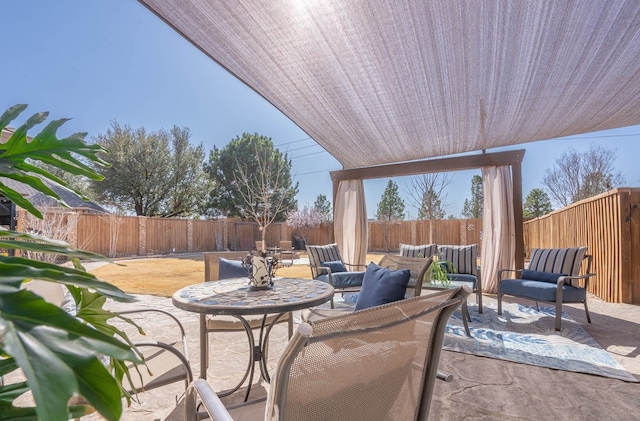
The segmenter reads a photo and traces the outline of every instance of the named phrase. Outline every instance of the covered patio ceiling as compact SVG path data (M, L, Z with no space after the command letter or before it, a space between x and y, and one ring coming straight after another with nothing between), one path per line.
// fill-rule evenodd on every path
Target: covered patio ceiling
M273 104L348 169L430 158L512 145L575 134L640 124L640 3L636 0L580 1L483 1L245 0L139 0L193 44Z

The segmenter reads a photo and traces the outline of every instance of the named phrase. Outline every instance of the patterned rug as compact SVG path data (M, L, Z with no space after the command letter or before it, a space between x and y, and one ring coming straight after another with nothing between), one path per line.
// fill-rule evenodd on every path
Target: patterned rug
M535 308L513 303L503 303L503 314L498 317L496 300L487 297L483 306L483 313L478 313L476 305L468 304L472 320L469 325L471 332L471 337L466 336L463 326L460 312L456 311L450 320L445 336L444 349L464 353L561 370L591 374L633 382L639 381L597 343L580 325L563 312L562 329L559 333L554 331L555 309L540 307L539 312Z

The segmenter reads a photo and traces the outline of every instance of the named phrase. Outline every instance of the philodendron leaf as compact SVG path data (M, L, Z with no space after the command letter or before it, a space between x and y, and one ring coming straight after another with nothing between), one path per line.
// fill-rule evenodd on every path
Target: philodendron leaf
M0 294L0 313L4 316L0 320L6 332L2 348L14 358L25 373L37 403L39 416L43 419L67 419L61 416L67 416L67 402L71 396L81 394L107 419L117 419L121 411L121 391L118 383L98 358L98 353L124 360L140 363L141 361L131 348L122 342L93 328L69 315L57 306L47 303L39 296L27 290L19 290L14 293ZM49 414L57 414L58 417L48 418ZM53 388L52 385L61 385Z
M58 240L54 240L31 234L21 233L3 228L0 228L0 248L7 249L24 250L57 254L62 254L69 257L76 257L82 259L87 259L111 262L111 260L98 254L79 250L73 248L66 242Z
M47 178L50 183L57 184L69 190L86 199L82 192L74 188L60 178L49 172L30 163L29 159L42 162L72 174L86 177L95 180L100 180L104 177L97 173L89 166L77 157L81 157L101 166L109 166L109 164L100 158L99 154L107 151L98 144L89 144L85 142L86 133L75 133L63 139L57 139L57 130L69 119L60 119L49 122L42 130L30 140L26 133L35 126L43 122L47 117L49 113L36 113L14 131L6 142L0 145L0 175L7 177L28 185L40 192L56 199L62 204L66 206L65 202L48 186L42 181ZM0 183L0 192L31 213L42 218L41 213L31 204L15 195L15 191ZM0 129L3 129L23 112L27 105L19 104L8 109L0 118Z
M54 264L17 257L0 256L0 286L3 284L19 282L26 279L36 279L48 281L94 289L102 294L118 301L127 302L135 301L134 297L124 292L115 286L96 278L93 274L72 268L65 267Z

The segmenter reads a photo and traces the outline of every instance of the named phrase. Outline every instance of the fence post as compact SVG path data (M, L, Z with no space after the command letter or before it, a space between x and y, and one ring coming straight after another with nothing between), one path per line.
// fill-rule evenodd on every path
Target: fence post
M410 236L411 244L416 245L417 243L417 220L411 220L410 223Z
M464 219L460 219L460 245L464 245L468 244L467 239L467 230L468 220Z
M69 233L67 240L70 245L74 248L78 249L78 213L74 212L70 212L67 216L67 225L73 227L73 229Z
M223 250L227 250L227 248L229 244L228 222L228 219L226 218L224 219L223 228Z
M138 216L139 236L139 255L146 255L146 217L142 216Z
M191 219L187 219L187 249L188 253L193 251L193 220Z

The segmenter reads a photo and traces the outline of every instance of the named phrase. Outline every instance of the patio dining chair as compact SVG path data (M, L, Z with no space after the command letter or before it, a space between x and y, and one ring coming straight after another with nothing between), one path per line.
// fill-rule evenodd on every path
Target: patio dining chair
M190 384L185 400L185 420L194 421L206 418L225 421L245 419L325 421L392 420L428 420L446 324L450 315L471 292L466 286L394 302L345 315L300 325L281 356L270 384L267 399L226 408L209 384L201 378Z
M177 382L183 382L186 388L194 380L189 359L186 332L181 322L172 314L163 310L151 308L136 308L132 309L117 311L118 315L128 318L144 329L144 323L139 321L142 314L153 314L153 320L159 323L165 324L170 327L170 331L175 332L175 339L167 342L162 342L144 337L140 339L134 339L133 343L140 352L144 358L146 367L140 366L137 371L132 364L128 365L131 377L123 379L125 388L134 395L148 391ZM33 280L24 284L24 288L36 293L50 303L60 306L72 315L75 310L68 305L74 301L67 295L66 287L58 283L37 280Z
M356 292L361 289L365 271L354 271L353 269L360 267L364 269L365 265L355 265L345 262L342 258L336 243L325 245L306 245L312 277L314 279L329 283L337 293L343 293ZM331 304L331 308L334 308L334 302L332 298Z
M280 241L279 246L280 249L279 254L280 261L283 265L288 266L293 265L294 255L292 241Z

